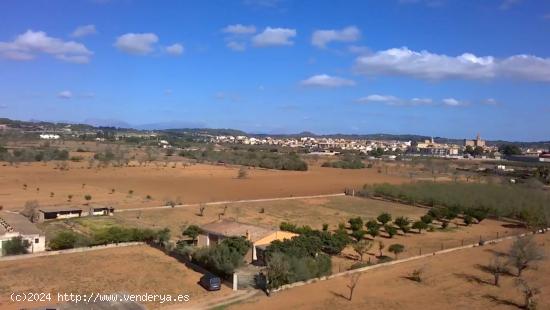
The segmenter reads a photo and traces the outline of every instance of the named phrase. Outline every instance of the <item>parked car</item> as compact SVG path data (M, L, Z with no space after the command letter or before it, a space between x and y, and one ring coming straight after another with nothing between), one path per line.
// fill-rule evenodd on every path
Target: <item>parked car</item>
M205 288L206 290L211 291L220 290L221 288L221 279L218 277L212 274L206 274L200 278L199 284Z

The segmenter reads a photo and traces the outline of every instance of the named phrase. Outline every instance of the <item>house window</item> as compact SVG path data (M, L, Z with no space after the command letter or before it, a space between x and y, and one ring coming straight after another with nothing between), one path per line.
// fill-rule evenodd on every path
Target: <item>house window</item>
M35 238L35 244L39 243L39 238Z

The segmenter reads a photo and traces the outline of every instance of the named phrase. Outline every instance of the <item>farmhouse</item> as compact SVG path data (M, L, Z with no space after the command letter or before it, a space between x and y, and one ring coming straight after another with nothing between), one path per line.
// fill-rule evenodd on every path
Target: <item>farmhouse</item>
M107 206L93 205L86 208L74 207L57 206L47 207L41 207L38 211L39 217L38 221L42 222L46 220L60 219L64 219L87 216L108 216L114 214L114 208Z
M250 258L252 262L258 261L263 255L263 251L272 241L288 239L298 235L297 234L254 225L242 223L230 220L220 220L215 222L204 225L201 228L203 233L198 238L198 246L207 246L214 245L220 242L225 238L230 237L244 237L252 243L252 249Z
M4 255L2 248L4 242L16 237L21 237L29 242L28 252L31 253L45 251L45 235L32 223L25 217L17 213L5 212L0 212L0 256Z

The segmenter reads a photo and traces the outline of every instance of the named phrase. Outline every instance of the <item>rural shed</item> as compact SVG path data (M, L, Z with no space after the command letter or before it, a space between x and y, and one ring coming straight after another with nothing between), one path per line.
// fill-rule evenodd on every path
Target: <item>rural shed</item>
M250 257L253 262L258 260L258 250L260 246L267 247L272 241L279 240L290 239L298 234L255 225L243 223L231 220L220 220L218 221L201 226L202 233L198 238L198 246L208 246L217 244L227 237L243 237L252 243L252 252Z

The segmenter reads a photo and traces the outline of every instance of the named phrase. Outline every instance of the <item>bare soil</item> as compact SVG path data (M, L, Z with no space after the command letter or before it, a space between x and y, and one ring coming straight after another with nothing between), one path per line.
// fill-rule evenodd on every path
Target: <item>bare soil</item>
M180 203L189 203L311 195L335 193L342 193L345 188L360 188L365 184L385 182L394 183L407 182L407 178L378 173L375 169L346 170L313 166L306 172L258 169L250 168L246 179L237 179L239 167L199 164L191 165L181 162L155 162L142 166L89 168L86 162L67 162L63 165L59 162L37 163L21 163L13 166L6 163L0 163L0 204L6 209L14 210L22 209L26 201L37 200L41 206L54 205L82 206L87 203L106 204L119 208L130 208L165 205L169 201ZM85 200L85 195L92 195L90 202Z
M276 293L270 297L262 296L229 307L229 309L356 309L518 309L523 305L523 296L514 283L516 278L512 275L501 276L501 283L499 288L492 284L493 276L484 270L496 253L507 252L512 241L506 241L501 243L438 255L424 259L381 268L365 272L361 275L352 300L348 301L349 293L349 278L342 277L316 283ZM537 297L538 309L550 309L550 278L546 275L550 274L550 260L546 259L524 272L523 277L531 285L540 289L540 293ZM547 258L550 254L550 234L536 235L536 240L546 253ZM423 269L423 281L419 283L408 279L414 269Z

